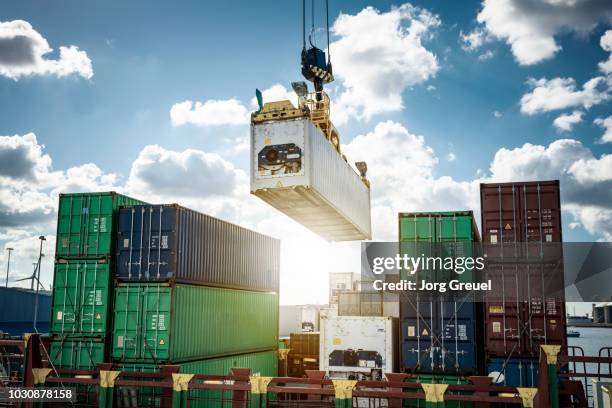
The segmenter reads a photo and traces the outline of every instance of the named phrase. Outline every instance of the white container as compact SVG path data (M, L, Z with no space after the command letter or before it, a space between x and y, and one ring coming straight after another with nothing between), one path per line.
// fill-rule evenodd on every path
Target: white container
M382 380L385 373L397 371L395 361L398 346L397 337L397 319L385 317L367 317L349 316L327 317L321 316L320 323L320 370L325 371L329 377L335 379Z
M292 333L300 333L302 329L302 306L298 305L280 305L279 308L279 337L288 337Z
M251 124L251 192L272 206L329 241L345 241L371 239L370 201L370 190L355 171L341 156L318 128L307 118L290 119Z

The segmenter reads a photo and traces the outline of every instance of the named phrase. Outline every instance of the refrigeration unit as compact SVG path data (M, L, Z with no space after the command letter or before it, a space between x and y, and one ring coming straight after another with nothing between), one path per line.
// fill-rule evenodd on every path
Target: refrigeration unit
M398 320L394 318L384 317L342 316L328 318L321 315L320 324L320 370L325 371L331 379L382 380L385 373L398 371L396 361L398 345Z
M355 171L340 152L338 134L329 118L329 99L323 91L317 96L300 98L300 107L296 108L288 100L266 103L260 111L253 113L251 120L251 172L250 179L251 193L328 241L345 241L371 239L370 202L370 186L366 176L367 167L364 162L355 163L361 174Z

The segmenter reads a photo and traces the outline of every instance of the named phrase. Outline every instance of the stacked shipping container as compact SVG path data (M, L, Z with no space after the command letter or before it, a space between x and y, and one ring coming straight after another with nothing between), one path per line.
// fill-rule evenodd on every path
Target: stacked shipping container
M92 370L97 364L113 360L120 368L156 370L159 364L179 364L185 372L227 374L231 367L247 367L265 375L275 375L277 370L279 253L279 241L220 220L174 205L153 206L113 192L102 193L65 194L60 196L51 326L52 340L50 350L52 362L58 367Z
M485 350L487 361L487 370L497 382L515 386L534 386L537 379L537 362L542 344L567 345L563 272L561 251L562 233L559 181L554 181L480 184L483 242L488 261L487 268L488 278L494 282L493 290L489 292L485 300Z
M477 345L480 311L473 299L461 300L445 298L438 292L425 293L418 291L414 293L404 293L400 295L400 314L401 368L404 372L465 375L477 373L480 361ZM414 257L425 256L443 256L440 251L454 252L456 257L460 251L465 256L471 256L473 249L473 244L481 241L471 210L457 212L399 213L399 231L400 253ZM447 271L419 271L413 276L402 276L403 279L438 281L447 281L451 276ZM469 281L473 278L468 271L459 276L451 272L455 276L451 278Z
M275 375L277 367L278 327L279 241L269 237L176 205L139 205L120 209L119 220L117 266L118 285L115 292L115 317L112 346L112 358L119 365L125 367L147 367L159 364L176 364L194 371L185 372L209 374L227 374L225 361L230 357L235 361L253 361L255 365L247 367L254 371ZM254 353L262 353L255 359L248 357Z
M112 192L61 194L59 200L56 252L50 332L52 336L50 355L52 361L55 365L67 368L90 369L107 360L109 350L107 346L111 331L114 267L116 245L117 217L120 206L126 205L143 204L141 201Z

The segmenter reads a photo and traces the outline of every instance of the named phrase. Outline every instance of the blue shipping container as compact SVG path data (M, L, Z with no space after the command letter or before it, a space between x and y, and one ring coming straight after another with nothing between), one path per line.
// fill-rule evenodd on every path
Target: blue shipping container
M117 278L121 281L172 281L257 291L278 292L280 264L279 260L280 244L278 240L198 212L174 205L144 205L122 208L119 213Z
M476 325L477 319L475 303L469 302L438 300L422 294L418 303L415 297L402 297L400 304L402 355L402 368L404 372L425 373L443 373L465 375L478 373L478 354L476 345L477 339ZM433 300L422 300L424 298Z
M510 358L506 360L505 358L490 358L487 364L487 375L492 378L493 384L518 387L537 387L538 381L538 360L525 358Z
M20 288L12 288L0 287L0 331L15 336L23 335L25 333L32 333L36 331L33 325L36 296L36 292L28 289ZM47 292L39 292L38 296L37 331L41 333L48 332L49 325L51 314L51 295Z

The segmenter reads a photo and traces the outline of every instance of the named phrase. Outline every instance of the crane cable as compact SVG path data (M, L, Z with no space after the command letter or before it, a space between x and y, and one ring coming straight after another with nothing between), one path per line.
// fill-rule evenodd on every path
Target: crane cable
M327 47L328 67L332 66L331 65L331 52L329 38L329 2L330 1L326 0L326 27L327 43Z
M326 16L326 30L327 52L327 64L330 65L331 63L330 40L329 39L329 0L325 0ZM302 39L303 49L306 50L306 6L305 4L306 0L302 0ZM312 38L315 32L315 0L311 0L311 30L309 36L308 35L310 46L315 47L312 41Z

